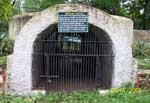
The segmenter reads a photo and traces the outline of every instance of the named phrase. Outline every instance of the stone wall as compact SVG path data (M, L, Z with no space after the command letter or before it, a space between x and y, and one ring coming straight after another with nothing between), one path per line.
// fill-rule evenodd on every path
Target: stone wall
M9 37L14 40L15 40L20 31L23 27L33 16L37 14L38 13L26 13L28 14L17 15L11 18L9 22Z
M134 30L133 41L135 42L139 41L148 43L149 42L150 44L150 30Z
M15 16L10 19L9 24L9 34L11 39L15 40L20 31L29 20L34 16L38 14L37 12L35 13L28 13L20 15ZM134 30L133 33L133 42L141 41L142 42L150 42L150 30Z

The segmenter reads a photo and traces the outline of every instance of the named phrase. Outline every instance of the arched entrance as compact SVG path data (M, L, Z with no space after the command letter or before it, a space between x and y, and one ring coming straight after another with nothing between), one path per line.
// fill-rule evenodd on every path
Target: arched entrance
M57 26L57 24L53 24L44 31L43 33L39 34L38 38L35 40L34 45L34 49L32 57L33 62L32 63L33 73L32 71L33 77L32 75L33 81L33 88L36 89L44 89L52 91L63 91L84 90L91 90L99 88L102 89L107 89L111 87L113 71L113 52L112 43L107 33L101 29L97 27L90 24L89 25L89 32L87 33L58 33Z
M42 11L30 19L24 26L21 30L15 42L14 50L12 60L9 65L10 65L9 71L10 75L10 86L9 91L14 92L20 94L28 94L34 92L33 88L40 87L39 85L44 77L40 77L42 72L40 72L42 64L39 59L40 56L34 56L34 54L43 53L47 51L41 50L44 44L49 44L45 40L50 40L43 37L51 33L50 37L55 33L60 34L54 31L57 31L56 26L52 25L58 23L58 12L88 12L88 23L94 25L89 27L91 32L89 34L83 33L83 35L88 35L89 39L85 39L88 41L94 40L91 42L96 42L97 45L95 46L94 43L85 43L81 38L81 43L76 47L83 47L78 50L83 50L82 52L73 50L75 46L64 46L63 43L50 43L49 47L54 49L49 49L48 53L50 54L54 53L51 50L59 50L52 47L57 47L61 44L62 45L61 50L64 51L63 48L64 47L65 51L68 55L70 51L72 53L67 57L72 57L74 52L82 58L86 56L85 58L89 58L94 59L91 61L99 61L101 62L94 63L90 62L86 65L83 66L89 68L93 67L95 72L88 72L91 73L98 73L95 68L106 68L106 69L97 69L102 70L99 74L99 79L93 80L93 81L98 83L93 84L89 82L85 82L88 84L92 84L92 88L103 87L116 87L120 87L123 83L130 82L134 82L132 74L132 48L131 48L133 32L133 22L129 19L121 17L110 15L98 9L84 5L73 4L60 4L49 8ZM86 64L88 59L78 59L76 55L76 59L65 59L67 63L66 68L71 68L70 65L77 60L85 63L78 62L73 64L78 66L82 69L76 69L82 71L83 65L81 67L80 64ZM61 40L69 40L65 45L71 45L75 44L76 46L78 39L80 42L80 36L74 37L75 34L71 34L71 37L67 35ZM94 50L93 47L99 47L95 49L101 51L94 54L90 52L89 53L83 53L86 49L90 50ZM112 43L113 45L113 50L114 56L113 61L111 60L113 56L109 57L107 54L112 54L107 52L112 50ZM105 51L106 54L104 55L102 49L98 49L102 47L108 47ZM113 66L106 64L114 61ZM94 37L95 34L97 38L95 40L90 37ZM55 68L59 68L54 65L55 64L50 64ZM54 36L49 39L54 38L53 40L57 41ZM68 43L71 38L73 43ZM61 68L65 68L64 62L63 64L64 66L60 66ZM91 86L86 85L87 90ZM45 42L40 43L40 39L41 40L45 41ZM56 61L59 59L55 55ZM100 84L105 84L105 86L100 86ZM100 60L95 58L99 56ZM87 77L93 78L92 76L85 76ZM107 41L107 43L102 42L100 41ZM55 63L55 59L53 59L53 63ZM107 69L110 70L111 71L106 72ZM70 49L66 51L67 47ZM59 79L53 78L57 81ZM109 46L103 46L104 45L111 45ZM73 86L72 89L76 90ZM86 46L80 46L84 44ZM101 44L102 46L96 46ZM71 60L71 63L67 61ZM105 62L109 60L111 62ZM72 67L73 69L78 67ZM81 77L80 80L84 80ZM77 84L81 84L78 81ZM92 64L91 67L88 65ZM60 83L59 81L55 84ZM110 67L113 69L108 69ZM57 54L61 54L61 52ZM97 64L97 66L93 66ZM38 53L37 48L39 51ZM75 72L70 72L73 73ZM44 84L46 83L41 83ZM94 84L99 84L97 85ZM72 85L75 86L77 85Z

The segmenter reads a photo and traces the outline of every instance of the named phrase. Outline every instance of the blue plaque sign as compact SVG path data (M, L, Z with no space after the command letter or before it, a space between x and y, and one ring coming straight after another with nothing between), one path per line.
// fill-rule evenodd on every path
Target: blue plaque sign
M58 23L58 32L66 32L64 33L71 32L88 32L88 13L86 12L59 12Z

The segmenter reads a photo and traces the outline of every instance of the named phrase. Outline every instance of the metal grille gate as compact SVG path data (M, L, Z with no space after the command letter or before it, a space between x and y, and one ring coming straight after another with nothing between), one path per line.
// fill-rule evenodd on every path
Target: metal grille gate
M35 41L34 46L34 52L32 56L33 60L32 72L33 78L33 88L36 89L44 89L52 91L63 91L84 90L89 90L99 88L103 88L103 89L112 87L111 86L112 77L113 71L113 58L112 45L111 41L99 41L97 35L92 33L93 32L85 33L58 33L56 29L53 32Z

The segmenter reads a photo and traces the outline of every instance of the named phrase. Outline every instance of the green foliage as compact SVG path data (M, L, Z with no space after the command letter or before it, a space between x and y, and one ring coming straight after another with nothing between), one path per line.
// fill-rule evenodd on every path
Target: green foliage
M129 88L133 87L133 86L132 82L126 82L128 83L124 83L120 86L123 88Z
M149 58L150 56L150 47L145 44L146 43L141 42L137 42L133 44L133 56L136 58L142 59L146 57Z
M127 3L123 3L123 7L122 5L123 9L125 9L127 11L127 15L126 16L130 18L134 21L134 25L135 29L142 29L146 30L144 29L149 30L150 28L150 21L149 23L150 17L150 0L129 0L131 1ZM127 1L125 0L124 0L125 2Z
M0 0L0 22L5 21L7 21L12 14L13 6L11 5L11 1L9 0Z
M138 59L138 65L140 69L150 69L150 58L146 58L148 59Z
M103 10L109 13L117 15L123 15L123 9L121 9L120 4L120 0L114 0L116 1L110 0L92 0L90 3L90 0L81 0L83 1L77 0L72 0L72 3L79 3L88 5L92 5L92 6ZM66 0L25 0L24 6L24 10L27 12L34 11L40 11L44 9L54 5L57 4L61 4L65 3Z
M150 44L149 43L137 42L133 44L133 56L138 59L138 65L140 69L150 69Z
M126 16L130 18L134 21L134 26L136 29L141 28L142 28L142 17L143 19L142 15L143 16L140 11L141 11L141 6L140 8L139 0L134 0L136 1L132 1L125 4L124 2L123 8L127 11L128 11L127 15Z
M117 98L128 95L137 93L141 93L142 92L141 88L112 88L109 92L109 96L112 97L117 97Z
M92 2L92 6L103 10L111 14L118 15L122 15L122 11L120 5L120 0L93 0Z
M7 61L7 57L5 56L0 56L0 67L1 67L5 68L6 66Z
M150 0L81 0L72 0L73 3L79 3L93 6L94 7L101 9L111 14L115 15L124 16L130 18L134 21L134 28L137 29L150 29ZM16 0L16 8L14 8L14 14L20 13L20 11L27 12L33 12L40 11L44 9L54 5L57 4L61 4L68 0ZM25 2L24 3L22 7L21 2Z
M123 15L125 11L124 12L120 5L121 1L122 0L81 0L83 1L77 0L73 0L73 3L79 3L93 6L94 7L98 8L105 11L106 12L111 13L109 14L119 15Z
M11 16L13 12L12 13L13 7L10 2L10 0L0 0L0 34L1 36L1 32L7 32L8 30L8 20L10 16Z
M6 67L7 59L7 55L11 54L13 50L13 44L14 42L7 37L9 36L5 33L1 33L3 34L0 34L0 67L6 68L4 67Z
M15 43L11 40L9 38L7 34L4 33L0 35L0 56L6 56L12 53L13 49L13 44Z
M52 0L46 1L48 0L42 0L40 7L40 10L46 9L48 7L52 6L56 4L63 4L64 2L64 0Z
M24 10L27 12L40 11L47 8L56 4L63 4L64 2L64 0L24 0Z
M0 32L0 36L2 33L1 32L5 32L8 31L8 23L6 22L0 22Z
M149 103L150 99L150 93L149 91L145 92L143 92L139 89L135 88L129 89L120 88L122 89L115 89L111 90L108 94L103 95L101 94L97 91L86 91L74 92L69 94L54 92L50 92L49 94L45 95L27 96L28 97L20 96L14 96L6 95L4 96L0 95L0 103Z

